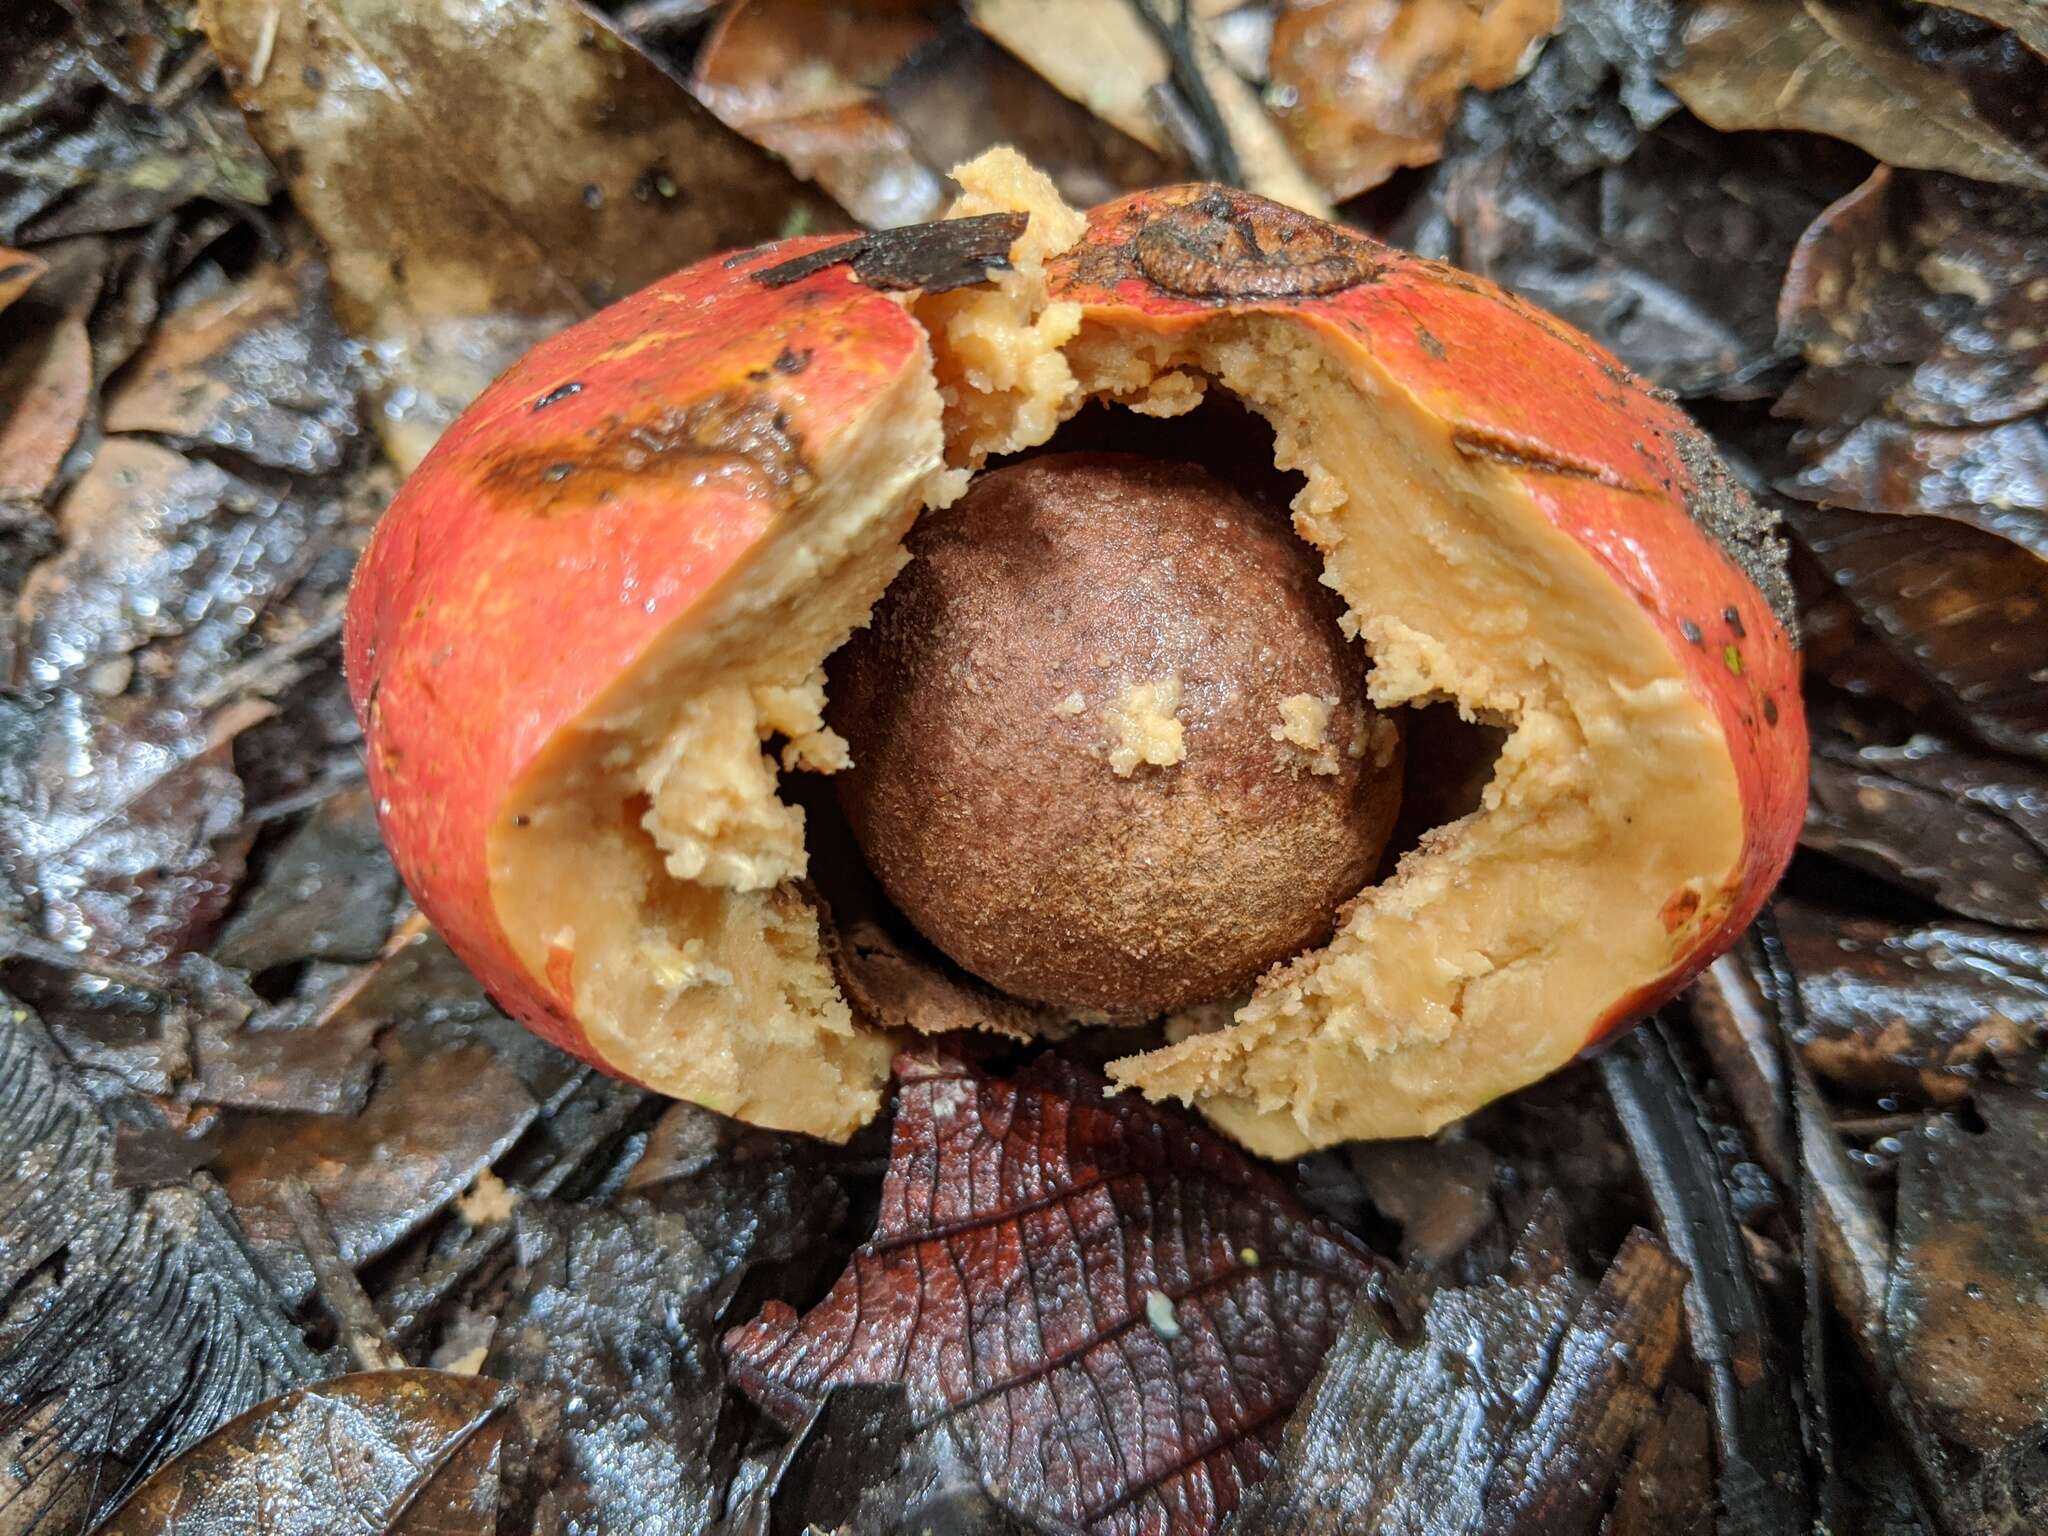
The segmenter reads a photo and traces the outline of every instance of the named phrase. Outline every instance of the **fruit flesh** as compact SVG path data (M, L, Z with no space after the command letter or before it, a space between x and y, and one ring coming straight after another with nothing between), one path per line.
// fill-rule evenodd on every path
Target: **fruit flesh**
M851 745L854 764L837 777L841 801L871 869L918 930L963 967L1011 995L1075 1012L1139 1020L1234 994L1271 966L1328 940L1338 911L1373 875L1399 803L1399 729L1365 703L1364 652L1343 637L1317 563L1276 508L1258 506L1205 470L1126 453L1054 453L982 475L962 501L922 519L909 539L913 557L866 629L831 662L832 720Z
M829 768L838 743L818 728L818 669L895 574L909 521L959 494L965 468L1041 441L1092 394L1153 415L1188 409L1214 380L1269 420L1281 462L1307 478L1294 515L1373 658L1378 703L1447 700L1510 731L1481 811L1436 832L1353 908L1333 942L1268 979L1231 1024L1115 1065L1131 1087L1187 1099L1250 1147L1278 1155L1349 1137L1417 1134L1554 1068L1631 1010L1673 988L1750 917L1790 849L1805 758L1789 647L1754 587L1685 520L1677 418L1580 341L1459 274L1296 246L1355 285L1335 292L1217 295L1200 247L1167 247L1166 284L1129 275L1153 226L1178 216L1172 190L1097 211L1087 243L1064 259L1078 222L1011 160L968 168L972 212L1019 203L1034 212L1018 272L993 286L896 304L831 271L771 297L703 268L661 286L671 309L621 321L603 369L614 381L646 359L644 397L671 413L759 374L790 415L799 473L779 479L759 446L651 489L628 463L606 484L634 506L574 510L692 562L689 582L650 597L644 626L607 543L553 510L516 547L533 573L508 582L492 524L462 522L485 487L550 380L527 375L490 396L492 417L453 441L371 550L372 617L351 621L350 670L401 867L454 944L522 1018L614 1071L763 1123L843 1138L875 1112L893 1041L853 1021L834 983L801 885L805 854L762 749ZM622 631L615 657L601 645L555 664L543 643L517 658L533 680L519 692L499 651L462 652L470 634L505 632L503 605L532 590L543 624L568 587L595 606L577 622ZM863 379L770 379L777 348L857 361ZM1681 635L1726 608L1734 639L1712 633L1700 660ZM477 718L474 763L435 740Z

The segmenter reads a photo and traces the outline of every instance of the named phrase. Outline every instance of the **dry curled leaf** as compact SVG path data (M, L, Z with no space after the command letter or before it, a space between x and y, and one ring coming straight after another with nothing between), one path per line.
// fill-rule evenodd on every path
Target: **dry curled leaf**
M724 126L677 81L597 14L567 0L505 8L470 0L316 0L282 7L267 0L206 0L199 13L255 133L287 175L295 202L327 247L340 319L369 344L385 407L377 423L394 458L408 468L462 404L539 337L691 260L807 226L839 223L838 211L771 157Z
M787 1429L802 1424L838 1386L903 1383L918 1429L949 1423L974 1450L985 1486L1020 1513L1106 1533L1210 1531L1263 1469L1268 1447L1374 1267L1356 1245L1308 1216L1278 1181L1183 1115L1105 1092L1100 1077L1047 1054L1010 1079L991 1079L956 1061L928 1052L903 1058L890 1164L878 1225L826 1299L804 1316L777 1302L725 1341L735 1382Z
M1917 58L1881 15L1829 0L1694 0L1687 12L1679 56L1662 77L1696 115L1721 130L1796 129L1842 137L1891 165L1940 170L2036 191L2048 190L2048 167L1979 113L1964 86L1942 70Z
M287 1393L236 1418L152 1476L100 1530L101 1536L225 1536L231 1532L349 1532L363 1536L496 1536L521 1452L511 1388L499 1382L429 1370L390 1370L347 1375Z
M2048 1430L2048 1331L2041 1328L2041 1279L2048 1274L2048 1099L2012 1088L1985 1088L1976 1097L1986 1130L1974 1135L1941 1118L1910 1139L1900 1160L1899 1215L1885 1323L1904 1384L1944 1434L1982 1453L2038 1443Z
M1282 0L1270 44L1271 101L1276 118L1304 167L1339 201L1378 185L1399 169L1437 160L1467 85L1494 90L1517 78L1562 17L1561 0Z

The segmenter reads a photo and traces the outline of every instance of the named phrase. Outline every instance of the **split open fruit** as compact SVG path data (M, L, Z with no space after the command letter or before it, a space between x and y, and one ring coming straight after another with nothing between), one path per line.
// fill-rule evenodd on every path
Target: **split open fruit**
M1010 476L1078 448L1184 459L1253 503L1291 492L1291 533L1320 565L1342 641L1368 660L1370 706L1223 642L1225 600L1159 618L1130 657L1071 646L1073 613L1042 614L1043 657L1026 607L997 604L959 654L1006 654L1004 688L917 694L906 717L953 720L961 750L909 769L936 818L971 803L1021 853L1056 792L1004 762L1055 743L1084 793L1139 823L1172 797L1210 796L1159 868L1199 877L1241 794L1325 807L1339 768L1374 849L1302 837L1302 887L1359 884L1256 980L1109 1068L1129 1088L1185 1100L1254 1150L1280 1156L1350 1138L1422 1134L1550 1071L1675 992L1748 924L1789 858L1802 813L1807 754L1782 546L1686 417L1582 336L1484 282L1240 192L1201 185L1146 191L1080 216L1014 155L1000 150L962 169L956 216L1028 211L1007 271L945 293L890 286L808 238L697 265L536 348L448 431L392 505L361 565L347 620L347 664L388 842L422 907L503 1004L540 1033L610 1071L761 1124L843 1138L875 1114L897 1037L857 1014L836 978L791 777L848 769L846 740L916 677L888 673L890 621L856 647L861 725L827 711L827 666L890 589L919 513L951 507L996 459ZM1210 961L1198 931L1229 932L1232 880L1192 879L1209 908L1180 929L1106 876L1033 931L1137 935L1098 993L1062 993L1059 945L1008 971L1000 935L932 940L989 979L1042 1001L1050 1027L1202 1002L1244 978L1224 964L1177 988ZM1359 787L1399 766L1389 729L1451 713L1496 728L1477 803L1412 832L1370 871L1393 799ZM974 929L976 901L1014 901L1028 927L1050 875L999 893L997 859L923 862L919 893ZM1068 526L1106 529L1087 581L1163 603L1158 552L1086 497ZM946 578L982 604L1004 556L969 547ZM1413 804L1449 774L1410 737ZM891 859L853 793L847 805L887 886ZM1277 811L1283 837L1312 810ZM1243 575L1246 608L1271 594Z

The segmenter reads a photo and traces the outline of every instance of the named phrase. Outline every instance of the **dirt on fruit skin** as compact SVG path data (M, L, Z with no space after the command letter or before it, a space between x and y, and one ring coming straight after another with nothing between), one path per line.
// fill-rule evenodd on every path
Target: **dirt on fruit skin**
M1801 641L1797 604L1789 571L1790 552L1780 517L1745 490L1703 433L1693 430L1677 433L1673 444L1693 483L1683 499L1688 514L1709 535L1763 597L1796 647Z

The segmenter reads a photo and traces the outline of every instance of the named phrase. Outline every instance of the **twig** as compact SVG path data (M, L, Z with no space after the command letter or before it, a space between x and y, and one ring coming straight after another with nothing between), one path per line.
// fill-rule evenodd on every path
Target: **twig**
M208 687L196 695L192 703L204 711L242 693L266 693L286 686L302 674L292 664L297 658L340 635L347 601L344 596L335 598L295 636L273 643L259 654L219 672Z
M1240 187L1244 182L1242 163L1233 138L1204 75L1198 53L1192 0L1179 0L1176 18L1169 23L1152 0L1129 0L1135 12L1159 40L1169 59L1169 82L1200 129L1206 145L1189 147L1204 178Z
M375 1306L339 1252L331 1230L308 1186L299 1178L289 1178L278 1189L279 1200L293 1224L314 1273L317 1294L336 1323L345 1349L356 1369L368 1371L405 1368L406 1360L391 1342Z

